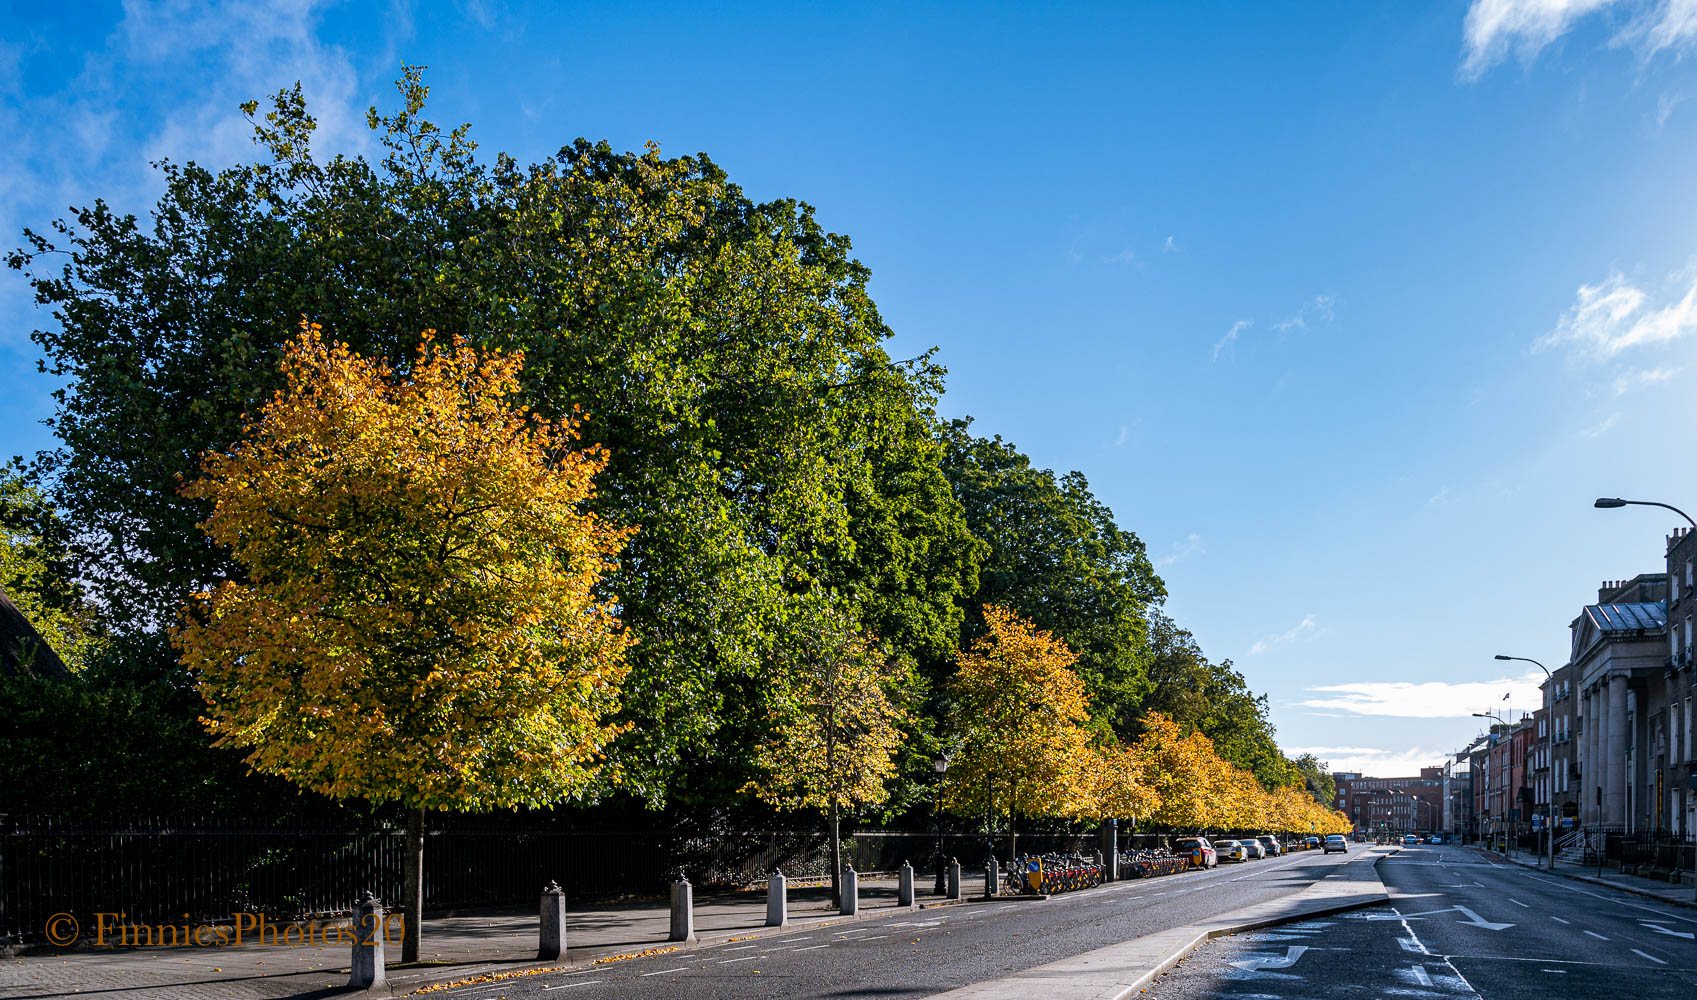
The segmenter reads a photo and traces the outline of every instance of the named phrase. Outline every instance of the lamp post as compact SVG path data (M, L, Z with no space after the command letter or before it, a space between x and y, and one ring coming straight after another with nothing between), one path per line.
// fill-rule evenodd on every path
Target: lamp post
M1509 779L1512 763L1512 733L1504 733L1507 741L1504 758L1504 773L1499 792L1502 798L1503 804L1499 812L1504 820L1504 855L1511 855L1510 828L1506 821L1507 804L1510 800L1508 791ZM1499 715L1489 712L1474 712L1473 716L1492 719L1511 730L1510 724Z
M1536 659L1498 654L1494 658L1500 661L1516 661L1532 663L1545 673L1547 681L1546 689L1549 695L1546 701L1546 766L1548 773L1548 811L1546 817L1546 839L1548 843L1548 866L1553 872L1554 860L1555 819L1553 739L1554 731L1553 706L1554 696L1553 673ZM1598 506L1604 502L1599 499Z
M1599 498L1594 501L1594 507L1600 509L1613 509L1631 505L1638 505L1659 507L1675 512L1690 523L1693 528L1697 528L1697 521L1680 509L1671 505L1654 501L1626 500L1619 498Z
M933 809L936 827L935 874L934 895L941 897L947 894L946 858L944 853L943 834L943 815L938 800L942 783L952 757L952 752L945 752L938 755L933 761L934 770L937 776L933 792Z

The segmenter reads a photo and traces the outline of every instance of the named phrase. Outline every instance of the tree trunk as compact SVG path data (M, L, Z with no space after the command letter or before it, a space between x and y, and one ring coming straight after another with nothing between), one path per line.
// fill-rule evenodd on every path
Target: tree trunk
M420 809L409 809L407 815L406 835L403 859L403 918L404 924L401 962L406 963L419 962L423 895L423 867L424 811Z
M842 901L841 890L841 879L842 863L840 833L840 817L838 805L834 800L830 807L829 820L830 828L832 868L831 874L832 906L840 909Z

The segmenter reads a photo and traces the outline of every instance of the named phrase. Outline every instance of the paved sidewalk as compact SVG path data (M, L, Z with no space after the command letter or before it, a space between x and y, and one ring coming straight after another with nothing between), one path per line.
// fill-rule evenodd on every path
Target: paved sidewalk
M350 955L348 946L265 947L249 945L215 948L80 949L62 953L0 961L0 997L18 1000L95 994L119 1000L273 1000L345 995ZM423 963L398 967L399 946L386 948L391 991L398 994L432 983L536 966L539 920L535 909L515 907L427 919L421 936ZM669 948L669 904L658 900L571 911L568 918L566 959L553 965L577 965L658 948ZM766 901L764 890L697 895L694 924L700 944L758 933L764 924ZM789 894L790 927L821 925L856 919L840 916L830 904L828 887L793 888ZM891 879L861 882L861 915L883 913L896 907L897 884ZM926 879L918 885L920 905L935 902Z
M1531 869L1540 869L1566 878L1608 887L1658 900L1666 903L1687 907L1697 907L1697 887L1688 879L1677 885L1636 875L1627 875L1605 868L1599 878L1597 866L1579 866L1558 862L1553 869L1545 868L1533 861L1518 857L1510 857L1496 851L1474 848L1480 853L1493 859Z

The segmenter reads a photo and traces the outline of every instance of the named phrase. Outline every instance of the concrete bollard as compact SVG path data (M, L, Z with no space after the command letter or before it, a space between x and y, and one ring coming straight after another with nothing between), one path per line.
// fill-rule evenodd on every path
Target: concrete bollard
M558 960L564 956L567 949L566 926L566 901L563 889L553 880L541 890L539 916L539 945L537 960L542 961Z
M354 903L352 925L354 936L352 948L349 988L366 989L386 986L383 926L384 913L379 900L368 890Z
M899 870L898 906L912 908L915 904L915 873L913 867L905 860Z
M985 887L984 896L988 898L996 896L999 885L1000 875L998 863L995 857L992 855L987 858L985 873Z
M955 858L951 858L948 866L947 885L947 899L952 900L962 900L962 872L960 862Z
M781 927L787 925L787 879L780 869L774 869L769 881L768 900L766 926Z
M854 915L858 913L858 875L851 865L845 865L841 877L841 897L840 914L845 915Z
M693 919L693 900L692 887L686 877L682 877L671 885L671 926L668 941L695 941Z

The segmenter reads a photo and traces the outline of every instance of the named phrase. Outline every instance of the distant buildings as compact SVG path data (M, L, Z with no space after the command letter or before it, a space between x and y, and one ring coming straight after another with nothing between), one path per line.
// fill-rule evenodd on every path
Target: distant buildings
M1422 768L1418 777L1367 777L1355 772L1339 772L1332 774L1337 791L1333 805L1350 818L1359 832L1370 834L1432 833L1443 830L1446 805L1444 769L1440 767Z

